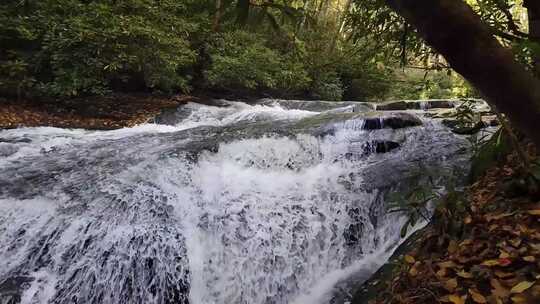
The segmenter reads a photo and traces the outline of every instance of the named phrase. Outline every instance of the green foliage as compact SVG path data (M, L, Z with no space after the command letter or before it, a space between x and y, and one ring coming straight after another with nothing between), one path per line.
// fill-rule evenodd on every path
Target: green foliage
M464 199L464 192L455 188L455 180L450 178L445 182L443 188L437 186L432 176L428 176L428 178L412 187L403 193L393 193L390 198L388 208L389 212L398 212L406 216L407 220L401 229L400 233L401 237L406 237L409 227L413 227L421 221L432 222L436 230L440 232L440 240L443 241L448 235L457 236L463 232L463 219L469 211Z
M449 71L441 70L403 69L395 72L395 76L396 80L390 89L389 95L393 98L402 99L426 99L465 98L478 97L478 93L461 77L457 74Z
M307 1L183 0L95 0L5 0L0 6L0 94L15 96L39 96L72 97L82 95L106 94L112 91L139 91L172 93L202 90L234 93L233 95L271 96L333 100L375 101L391 98L420 98L467 97L472 94L463 80L440 72L425 74L413 72L396 73L399 63L398 57L405 57L420 65L433 56L433 52L425 46L412 30L380 0L358 1ZM520 46L532 52L534 43Z
M342 99L343 89L341 81L336 73L327 73L320 76L312 83L311 92L312 97L316 99L323 100L338 101Z
M289 54L281 54L267 46L264 39L260 36L243 31L236 31L223 34L213 40L207 49L210 56L211 62L209 69L204 74L209 87L230 90L272 90L288 92L292 94L306 89L310 80L302 64Z
M184 5L177 1L128 0L112 3L108 1L81 1L69 0L57 1L38 1L12 2L2 5L1 10L8 13L1 16L2 24L9 24L2 32L10 35L0 35L0 43L7 46L8 51L1 58L3 67L11 62L24 61L38 83L34 87L38 92L56 96L76 96L82 94L102 94L117 87L145 88L164 91L181 90L185 91L189 90L188 79L179 72L192 65L195 59L195 52L190 49L187 34L191 27L180 15L186 11Z
M438 193L433 190L434 185L431 183L419 183L418 185L408 190L408 193L393 193L390 198L388 206L388 211L392 213L398 212L403 214L407 217L407 221L402 227L400 234L402 238L406 236L409 227L413 227L421 220L429 221L431 214L429 204L438 197Z
M471 170L470 177L471 181L474 181L481 177L487 170L504 161L507 155L512 152L513 148L509 137L502 127L490 137L490 139L484 142L475 149L471 166Z

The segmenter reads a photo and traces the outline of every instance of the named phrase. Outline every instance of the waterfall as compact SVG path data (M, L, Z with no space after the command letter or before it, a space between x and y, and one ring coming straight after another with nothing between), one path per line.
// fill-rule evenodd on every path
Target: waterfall
M385 128L383 118L379 128L366 130L366 120L354 113L370 111L365 105L350 103L285 102L266 100L254 105L223 101L223 107L187 104L169 117L169 125L149 124L113 131L70 130L51 128L25 128L0 131L0 303L244 303L248 304L293 303L298 304L329 303L334 286L359 271L372 273L385 261L401 240L399 234L406 219L400 214L386 212L386 195L407 181L419 181L418 167L439 172L440 182L463 171L466 166L466 141L450 132L436 121L421 117L422 126L395 129ZM384 148L387 143L395 143L392 149Z

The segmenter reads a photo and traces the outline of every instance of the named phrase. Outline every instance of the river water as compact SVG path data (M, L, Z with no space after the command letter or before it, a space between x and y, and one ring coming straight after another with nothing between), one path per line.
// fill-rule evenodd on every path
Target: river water
M96 131L49 128L25 128L0 131L0 303L238 303L255 304L288 303L302 304L329 303L336 292L348 292L335 287L360 272L368 276L384 263L401 240L399 234L406 219L403 215L386 212L389 193L402 191L412 185L434 179L435 191L443 191L446 183L460 178L468 165L467 141L454 135L437 121L424 117L424 111L411 112L422 125L401 127L389 122L394 112L374 113L368 104L265 100L254 104L221 101L220 107L189 103L154 123L113 131Z

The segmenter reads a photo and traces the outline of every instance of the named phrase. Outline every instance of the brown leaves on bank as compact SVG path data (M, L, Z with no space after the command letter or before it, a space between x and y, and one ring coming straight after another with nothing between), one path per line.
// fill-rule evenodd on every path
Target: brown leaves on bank
M192 96L179 96L172 98L147 95L114 95L110 96L80 98L67 100L29 101L19 101L0 99L0 129L5 129L21 127L28 127L47 126L69 128L100 129L105 130L129 127L150 121L164 109L176 107L186 102L194 100Z
M440 247L439 233L431 232L425 236L419 249L404 256L402 264L380 298L369 303L451 303L455 304L484 303L496 304L517 303L540 303L540 203L526 196L510 198L505 197L506 181L515 175L511 159L509 165L491 170L485 177L472 186L469 191L470 213L463 217L465 232L460 238L451 238ZM438 243L439 247L432 245Z

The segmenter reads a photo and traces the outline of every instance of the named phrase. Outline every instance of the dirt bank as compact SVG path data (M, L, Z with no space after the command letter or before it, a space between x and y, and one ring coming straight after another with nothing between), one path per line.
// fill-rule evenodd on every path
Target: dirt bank
M0 99L0 129L8 129L12 128L46 126L66 128L77 128L107 130L133 126L150 121L164 110L177 107L190 101L198 101L197 97L182 95L172 97L137 94L114 94L116 95L59 100L45 100L39 101Z

